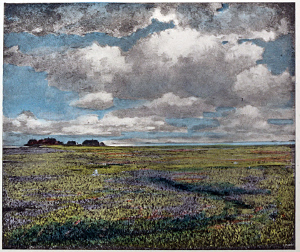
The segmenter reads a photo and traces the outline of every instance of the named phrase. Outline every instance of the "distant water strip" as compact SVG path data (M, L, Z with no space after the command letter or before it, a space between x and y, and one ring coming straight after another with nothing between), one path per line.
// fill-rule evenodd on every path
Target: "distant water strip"
M140 143L133 145L136 146L229 146L251 146L270 145L295 145L295 141L285 141L279 142L281 141L275 142L271 142L268 141L264 142L233 142L213 143Z

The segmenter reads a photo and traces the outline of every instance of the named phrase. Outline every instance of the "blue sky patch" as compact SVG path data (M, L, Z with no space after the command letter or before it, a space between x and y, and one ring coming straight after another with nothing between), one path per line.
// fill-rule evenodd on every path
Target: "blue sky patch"
M266 121L270 124L277 125L290 125L294 124L294 121L291 119L269 119Z
M223 12L227 10L228 8L229 10L229 4L225 3L222 3L222 7L216 10L219 12Z
M134 108L143 104L147 101L145 100L136 100L126 99L114 98L113 102L115 107L115 108L120 109L125 109Z
M217 107L216 110L216 112L203 112L203 117L207 118L222 117L228 116L228 115L236 110L234 107Z
M270 72L275 75L279 75L283 73L288 68L289 73L293 76L295 75L295 49L293 43L293 39L291 34L281 36L274 41L266 42L259 39L242 39L237 42L240 44L249 41L256 45L264 48L263 56L262 54L263 59L257 61L257 64L266 64Z
M96 41L103 46L116 46L120 47L124 51L128 51L139 39L144 38L151 34L169 29L175 28L174 22L165 23L152 18L152 23L148 26L142 29L138 29L136 32L131 34L131 35L119 38L110 36L110 35L103 33L95 32L86 34L85 36L73 35L62 34L58 35L50 34L43 36L36 36L25 32L21 33L10 33L4 35L4 43L6 47L10 47L18 45L21 52L28 53L38 48L44 48L50 52L58 51L70 48L83 48L92 45Z
M35 72L32 67L24 66L17 66L9 64L3 64L4 71L3 92L3 113L6 117L15 118L24 110L30 110L38 119L55 120L70 120L75 119L79 116L89 114L97 114L100 120L106 113L114 110L132 108L142 104L146 101L142 100L131 100L114 98L114 106L104 110L97 110L87 109L71 106L69 105L71 101L78 100L79 97L77 93L73 92L62 91L56 88L57 87L48 86L47 73L43 72Z
M53 120L66 118L67 119L71 119L74 115L78 114L79 110L68 105L71 100L78 98L78 94L71 92L63 92L54 87L48 87L47 73L43 72L35 72L33 68L29 67L21 67L8 64L3 65L4 70L3 89L3 112L6 117L15 117L24 110L29 110L35 114L38 118L49 119Z

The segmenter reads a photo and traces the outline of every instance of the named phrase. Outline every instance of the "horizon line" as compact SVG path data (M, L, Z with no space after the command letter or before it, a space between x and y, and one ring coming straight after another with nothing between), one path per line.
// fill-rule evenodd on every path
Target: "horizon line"
M242 146L249 146L270 145L295 145L297 141L294 140L290 141L255 141L235 142L230 142L202 143L146 143L127 145L117 145L119 144L113 145L106 145L105 147L145 147L150 146L148 147L155 146L213 146L218 145L218 146L222 145L226 145L235 146L235 145ZM18 145L2 145L2 148L19 147L28 147L30 146ZM102 147L104 146L91 146L94 147Z

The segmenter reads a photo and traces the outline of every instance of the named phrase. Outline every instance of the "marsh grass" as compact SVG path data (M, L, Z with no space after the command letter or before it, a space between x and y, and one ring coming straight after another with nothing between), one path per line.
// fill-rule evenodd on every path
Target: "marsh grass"
M208 249L212 248L225 249L232 248L281 248L294 246L295 198L295 181L292 157L293 148L289 146L254 146L234 147L230 146L141 147L86 147L54 146L64 152L33 154L4 155L6 162L3 167L3 187L6 193L3 203L3 248L31 248L132 249ZM96 168L99 176L92 175Z

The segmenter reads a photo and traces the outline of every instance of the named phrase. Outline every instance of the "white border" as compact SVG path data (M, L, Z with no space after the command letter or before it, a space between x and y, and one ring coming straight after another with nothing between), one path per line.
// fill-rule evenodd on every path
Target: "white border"
M300 183L298 177L298 170L300 166L298 162L300 155L297 150L300 148L299 141L300 141L300 137L298 133L300 126L298 128L298 122L300 122L300 113L297 112L300 111L300 106L297 100L300 99L299 92L299 88L297 88L298 79L298 66L300 66L300 61L297 56L298 56L297 50L300 48L300 35L298 31L299 22L300 18L300 9L299 10L300 3L297 3L297 1L281 0L266 1L256 0L249 1L225 1L231 3L256 3L295 3L296 7L295 18L295 32L296 62L296 69L295 102L295 110L296 115L295 119L296 131L296 135L295 139L296 141L295 148L296 146L295 160L296 164L295 168L296 174L296 206L296 217L295 219L296 223L295 229L296 233L295 240L296 252L298 246L297 246L300 242L300 236L298 230L300 230L299 222L300 222L299 210L297 209L300 201ZM20 1L6 0L5 3L73 3L77 2L82 3L94 2L137 3L168 3L197 2L201 3L220 2L215 0L205 1L199 1L191 0L187 1L179 0L171 1L163 0L159 1L155 0L124 1L120 0L108 1L77 0L68 1L58 0L24 0ZM2 112L3 96L3 35L4 3L1 3L0 10L0 21L1 43L2 47L1 54L1 60L2 58L0 73L1 77L0 84L0 106ZM7 250L2 249L2 224L0 230L1 230L0 243L0 249L5 251ZM0 155L1 161L1 179L2 177L2 150ZM2 116L0 122L0 131L2 132ZM294 251L292 250L271 250L280 252L283 251ZM0 143L2 148L2 133L0 137ZM240 250L222 250L225 251L242 251ZM2 190L2 178L0 181L1 188L1 192ZM261 250L246 250L255 252ZM6 251L20 251L10 249ZM2 219L2 206L0 212ZM2 193L1 194L1 207L2 205ZM46 250L34 250L37 251L48 251ZM71 251L82 251L80 250L68 250ZM116 250L104 250L107 251L118 251ZM100 251L98 250L87 250L90 251ZM199 250L202 251L211 251L209 250ZM66 251L64 250L55 250L58 251ZM159 250L162 251L170 251L168 250ZM144 251L142 250L134 250L137 251ZM213 250L216 251L223 251L221 250ZM184 249L179 251L185 251Z

